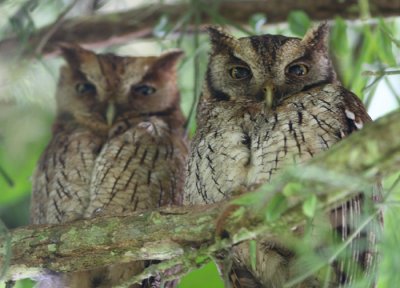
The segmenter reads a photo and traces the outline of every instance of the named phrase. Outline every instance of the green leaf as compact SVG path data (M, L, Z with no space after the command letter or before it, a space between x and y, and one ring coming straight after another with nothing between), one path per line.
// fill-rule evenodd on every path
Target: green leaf
M282 192L286 197L295 196L293 195L297 195L302 191L303 185L300 183L292 182L287 184L286 184L283 189Z
M334 53L338 56L342 57L346 55L350 52L350 49L347 34L347 23L341 18L340 17L336 17L335 22L331 30L330 37L330 47L332 47Z
M244 207L240 207L236 209L235 209L233 213L230 216L231 219L239 219L243 218L246 212L246 209Z
M378 55L381 60L391 66L396 66L396 61L395 57L393 53L392 40L389 35L391 35L390 30L382 19L381 18L378 25L379 31L378 29L377 33Z
M376 60L377 56L377 45L376 41L375 32L369 25L363 25L361 29L362 44L360 50L354 52L354 59L353 65L349 66L348 70L351 72L350 79L347 84L349 85L351 90L363 100L364 95L363 90L366 84L366 79L360 76L363 70L365 63L373 64Z
M232 204L243 206L255 205L261 203L265 197L265 194L268 193L267 187L268 189L271 185L264 185L257 189L257 193L247 193L243 195L236 199L232 200ZM265 188L267 189L262 189Z
M336 17L334 25L332 27L330 35L330 45L333 55L335 55L338 71L339 76L343 82L346 87L349 87L353 77L353 64L355 60L352 54L352 48L347 36L347 32L348 28L346 21L340 17Z
M272 222L278 219L281 215L287 208L288 206L286 197L282 194L277 194L272 198L268 204L266 212L266 219L268 222Z
M26 288L37 287L36 285L35 287L35 282L32 280L28 279L25 279L17 281L14 287L15 288Z
M311 195L311 196L307 198L304 202L302 207L303 209L303 213L310 218L311 218L314 216L317 204L317 199L316 195Z
M193 272L183 276L179 284L178 283L178 288L204 288L204 279L207 279L207 283L208 287L219 288L223 288L224 286L221 277L220 277L216 266L214 262L210 261L211 262L199 269L193 271Z
M386 23L383 20L381 21L382 25L380 25L381 30L386 34L386 35L394 44L397 48L400 48L400 39L398 39L394 38L392 31L388 28Z
M311 25L311 21L307 14L303 11L299 10L295 10L289 13L288 19L289 27L292 33L299 36L303 36Z

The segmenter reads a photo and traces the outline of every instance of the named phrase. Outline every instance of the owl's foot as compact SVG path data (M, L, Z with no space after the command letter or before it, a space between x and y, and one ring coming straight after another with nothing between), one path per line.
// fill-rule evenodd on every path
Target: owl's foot
M146 134L155 137L159 137L163 135L165 130L168 129L168 125L162 120L156 118L152 118L147 121L140 122L137 126L137 130L140 136Z

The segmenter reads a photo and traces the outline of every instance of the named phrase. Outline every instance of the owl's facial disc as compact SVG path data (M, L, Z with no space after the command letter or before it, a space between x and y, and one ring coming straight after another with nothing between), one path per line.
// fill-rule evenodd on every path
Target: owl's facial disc
M254 101L261 102L270 109L278 106L286 99L300 92L321 84L332 83L336 82L336 76L329 58L327 41L328 33L328 28L326 24L322 24L314 28L310 29L302 39L269 34L238 38L232 36L218 28L212 27L209 30L212 50L206 79L210 95L205 97L211 97L221 101Z

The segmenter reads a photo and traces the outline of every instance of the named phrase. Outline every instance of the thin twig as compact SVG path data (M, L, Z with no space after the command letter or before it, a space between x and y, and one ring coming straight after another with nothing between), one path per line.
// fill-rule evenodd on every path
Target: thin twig
M375 82L377 85L373 85L369 87L371 87L367 93L365 93L366 95L364 99L364 104L367 109L368 110L376 93L378 86L378 82L379 81L383 79L384 76L380 76L375 79L376 80L378 80Z
M9 186L12 187L15 185L13 180L12 179L2 167L0 165L0 174L4 179Z
M50 28L42 37L36 46L34 50L35 51L35 55L40 55L42 52L44 47L52 36L61 26L64 21L66 16L71 9L75 6L78 1L79 0L74 0L71 4L67 6L64 10L57 18Z
M383 199L384 199L384 203L388 203L387 200L390 196L395 190L395 189L400 183L400 174L392 184L390 188L388 190L386 194L385 192ZM393 201L392 203L394 203Z
M363 89L364 92L368 90L369 89L370 89L375 85L382 79L384 75L380 75L376 77L370 84L366 85Z
M392 70L390 71L384 70L380 71L364 71L362 72L362 76L377 76L394 75L398 75L400 74L400 70Z
M400 41L399 39L395 39L390 31L389 32L386 26L382 27L382 25L380 28L383 32L394 44L397 48L400 48Z
M387 86L392 93L396 100L399 106L400 106L400 96L396 90L393 86L391 82L388 78L389 77L385 77L384 80L387 85Z

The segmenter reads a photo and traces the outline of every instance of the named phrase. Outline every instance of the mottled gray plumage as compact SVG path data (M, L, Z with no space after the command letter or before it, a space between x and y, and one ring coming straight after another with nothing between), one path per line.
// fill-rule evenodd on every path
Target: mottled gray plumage
M187 152L184 127L184 118L180 108L180 101L176 78L176 65L183 52L177 51L168 52L158 57L122 57L111 54L97 54L74 45L63 45L62 51L68 65L62 68L56 97L57 103L57 114L53 128L53 136L38 164L33 180L31 219L34 224L51 223L63 223L85 218L95 217L99 215L116 215L134 211L141 211L167 205L181 205L183 198L183 170ZM135 262L130 264L118 265L59 276L46 275L40 280L39 287L111 287L142 271L145 266L145 262ZM147 281L142 287L148 287Z
M249 190L255 185L272 180L275 174L284 167L305 162L317 154L328 149L347 135L363 127L370 119L360 100L337 81L327 50L328 25L324 24L307 32L303 39L272 35L253 36L237 39L217 28L209 28L212 48L204 86L197 117L198 127L192 143L185 187L185 204L214 203L232 197L236 192ZM260 237L257 241L256 269L251 268L247 243L239 244L234 250L234 260L230 277L234 287L280 287L298 272L295 267L296 254L286 248L284 239L271 239ZM331 212L330 219L332 230L337 230L344 240L360 221L364 197L360 196ZM368 274L372 268L376 251L376 236L381 228L376 223L368 226L351 246L353 256ZM332 279L332 287L351 282L353 276L349 274L354 267L343 267L343 260L336 265L336 279ZM323 287L315 277L309 277L296 287ZM355 247L364 240L364 248ZM377 193L374 198L380 198Z

